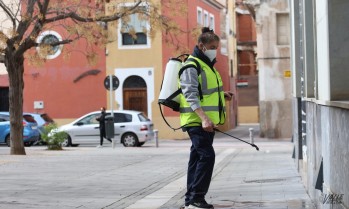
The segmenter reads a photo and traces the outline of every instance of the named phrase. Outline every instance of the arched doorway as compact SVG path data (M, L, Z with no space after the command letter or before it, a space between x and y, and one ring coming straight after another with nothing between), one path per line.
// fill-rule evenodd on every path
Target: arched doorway
M131 110L135 110L140 111L148 115L147 108L148 110L147 103L147 86L145 81L142 77L138 76L131 76L125 79L123 86L123 105L124 109Z

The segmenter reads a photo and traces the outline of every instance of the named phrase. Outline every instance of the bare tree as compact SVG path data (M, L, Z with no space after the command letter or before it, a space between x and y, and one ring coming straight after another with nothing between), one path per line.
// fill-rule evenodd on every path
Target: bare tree
M44 60L46 55L56 46L72 43L83 38L89 43L94 44L99 43L106 44L108 39L107 27L100 27L115 23L120 19L126 22L131 14L138 14L150 22L150 28L146 28L151 37L158 30L162 30L167 34L171 32L178 33L179 29L170 19L161 13L161 7L159 1L141 0L128 1L120 0L0 0L0 63L4 63L8 72L9 80L9 106L11 130L11 149L10 153L16 155L26 155L22 135L23 127L22 123L23 103L23 92L24 84L23 80L24 64L24 59L40 60ZM58 26L62 27L67 31L68 35L60 40L48 43L37 43L37 39L41 32L49 28ZM167 6L174 4L178 5L183 0L163 0L160 2ZM35 55L26 57L27 51L38 46L40 50L35 50ZM87 60L94 61L94 52L87 53ZM131 2L132 6L124 6L127 2ZM172 6L173 10L177 8L182 9L182 7ZM132 30L128 31L132 35Z

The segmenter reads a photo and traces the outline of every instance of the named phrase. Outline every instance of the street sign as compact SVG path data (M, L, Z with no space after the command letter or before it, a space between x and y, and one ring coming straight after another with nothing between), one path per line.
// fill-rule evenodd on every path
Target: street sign
M119 85L119 79L114 75L111 76L112 78L111 79L112 84L111 82L110 84L110 76L109 76L106 77L104 81L104 85L107 90L110 90L111 86L113 91L117 89Z
M284 77L286 78L290 78L291 76L291 71L289 70L285 70L284 73Z

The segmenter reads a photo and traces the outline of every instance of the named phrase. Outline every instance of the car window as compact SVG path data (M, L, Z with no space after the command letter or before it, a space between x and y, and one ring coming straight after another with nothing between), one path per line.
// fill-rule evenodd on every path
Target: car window
M131 114L119 113L114 113L114 122L117 123L132 122L132 116Z
M0 115L0 122L10 121L9 120L9 116L7 115Z
M150 121L150 119L142 113L138 114L138 117L141 122L148 121Z
M98 118L100 114L93 114L88 116L87 116L79 121L77 122L82 122L84 124L99 124L99 122L95 119Z
M36 121L33 116L28 114L29 115L23 115L23 117L25 120L26 121L32 123L36 123Z
M54 120L46 113L40 115L42 119L44 119L46 123L54 123Z
M45 121L39 116L41 115L35 114L31 114L34 118L35 120L38 124L39 125L41 126L45 124Z
M0 116L0 122L4 122L9 121L4 118L1 118Z

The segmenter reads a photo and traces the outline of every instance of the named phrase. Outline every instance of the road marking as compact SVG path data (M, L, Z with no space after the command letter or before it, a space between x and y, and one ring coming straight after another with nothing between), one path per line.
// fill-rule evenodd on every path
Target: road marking
M187 175L184 175L178 179L174 181L173 181L162 188L153 193L148 195L126 208L127 209L147 209L151 208L155 209L160 207L170 200L170 199L176 195L186 187L186 183ZM235 151L235 149L226 149L217 156L215 162L216 166L218 164L225 158Z

